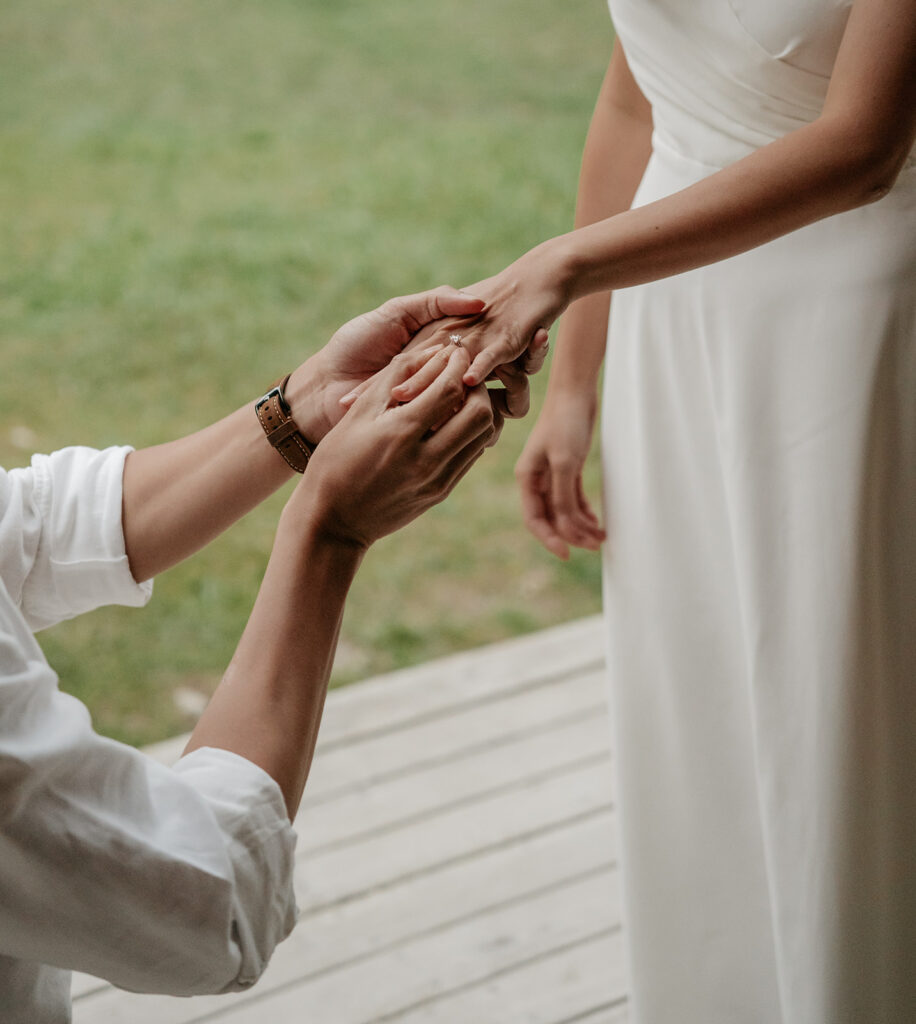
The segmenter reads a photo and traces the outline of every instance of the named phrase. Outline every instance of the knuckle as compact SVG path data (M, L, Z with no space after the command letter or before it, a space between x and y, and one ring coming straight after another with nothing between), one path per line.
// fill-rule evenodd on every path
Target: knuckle
M475 399L471 405L470 411L470 415L472 423L476 428L483 429L492 426L494 422L494 414L489 401Z
M404 300L399 297L387 299L376 309L376 313L386 321L391 322L395 322L400 320Z
M412 350L408 351L402 351L393 358L392 364L397 370L407 374L412 374L419 370L425 361L422 350Z
M529 410L530 406L530 399L527 392L523 392L512 396L509 404L512 418L520 418L525 416Z
M461 380L454 376L450 375L444 380L442 397L444 402L460 407L464 400L464 386Z

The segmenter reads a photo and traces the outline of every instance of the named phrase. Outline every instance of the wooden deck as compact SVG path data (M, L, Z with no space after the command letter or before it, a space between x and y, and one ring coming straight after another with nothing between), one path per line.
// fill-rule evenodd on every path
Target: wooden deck
M296 825L299 836L296 884L302 918L292 936L278 948L260 984L240 995L183 999L128 994L86 976L74 978L74 1024L383 1024L625 1024L627 1009L617 892L615 826L603 681L603 639L598 619L587 619L517 640L440 660L333 692L329 696L315 763ZM150 752L166 760L175 759L183 744L180 738Z

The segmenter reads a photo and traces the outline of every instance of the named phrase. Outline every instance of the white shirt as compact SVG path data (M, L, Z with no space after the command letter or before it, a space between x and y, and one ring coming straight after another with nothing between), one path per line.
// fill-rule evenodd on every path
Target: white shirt
M290 933L296 917L292 880L295 839L278 786L261 768L230 752L208 748L193 752L168 769L129 747L96 735L85 706L61 690L31 631L108 603L144 605L151 593L151 584L136 584L128 568L121 522L122 473L127 449L68 448L49 456L35 456L29 469L0 472L0 1020L5 1024L59 1024L70 1020L70 969L93 973L127 989L185 995L238 989L251 985L261 974L275 945Z

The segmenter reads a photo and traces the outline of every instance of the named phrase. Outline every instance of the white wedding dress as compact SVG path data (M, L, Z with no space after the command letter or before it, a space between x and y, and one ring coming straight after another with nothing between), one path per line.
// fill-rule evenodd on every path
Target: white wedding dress
M815 224L734 259L614 295L605 372L603 436L609 540L605 556L605 598L620 815L624 918L632 981L631 1024L913 1024L916 1020L916 166L911 158L890 194L878 202ZM641 205L691 184L819 116L849 6L836 0L611 0L611 14L634 75L654 109L654 151L635 202Z

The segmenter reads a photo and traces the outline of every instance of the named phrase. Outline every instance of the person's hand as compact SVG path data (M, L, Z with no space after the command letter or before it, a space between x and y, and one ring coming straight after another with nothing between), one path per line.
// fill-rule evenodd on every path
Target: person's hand
M502 387L491 387L488 392L495 411L505 418L521 418L527 414L530 404L530 394L528 377L542 369L548 350L548 333L542 330L537 333L532 343L518 358L507 364L498 366L488 375L487 381L497 381ZM420 349L441 344L443 337L451 344L465 348L463 340L466 320L453 317L431 323L417 334L407 348ZM423 369L393 390L393 397L402 402L411 401L426 387L428 380L428 371Z
M472 362L464 381L470 387L488 380L499 380L505 390L492 392L495 405L504 416L519 417L526 414L529 404L527 376L539 370L546 359L549 327L570 302L571 294L562 237L549 241L528 252L496 276L467 287L464 291L484 299L487 307L473 314L447 318L433 323L417 337L415 343L444 344L456 341L469 352ZM395 397L408 402L421 392L423 378L405 383Z
M503 386L490 388L488 392L495 413L505 418L521 418L527 414L530 404L529 377L541 369L548 353L548 332L540 328L524 352L510 363L495 367L487 377L487 381L497 381ZM417 350L449 344L465 347L462 340L470 320L460 317L447 317L430 323L415 335L408 345L406 350ZM400 402L411 401L423 391L430 379L430 370L422 367L414 376L400 384L393 391L391 396ZM356 388L341 400L344 405L352 404L366 386L367 382Z
M526 354L536 342L546 340L546 332L569 303L572 297L564 240L562 236L544 243L526 253L497 275L467 287L464 291L484 299L487 306L478 313L437 324L430 338L431 343L445 343L451 334L461 334L460 343L468 350L472 363L464 379L467 386L475 386L485 381L500 368L515 366L524 370Z
M293 372L284 392L300 431L310 442L317 444L341 418L347 409L339 400L388 365L418 331L431 321L450 315L472 315L484 308L482 300L443 285L431 291L391 299L376 309L355 318L343 325L323 348Z
M530 532L551 552L564 560L569 557L569 544L596 551L605 539L605 533L584 492L582 472L591 444L598 402L593 395L587 400L578 393L565 396L550 395L516 465L516 477L520 490L524 521Z
M377 539L396 530L444 498L495 438L500 427L483 387L468 391L462 380L470 362L466 353L453 345L439 350L426 349L396 356L387 368L379 373L353 404L346 416L327 434L315 452L293 499L305 501L319 519L322 533L335 540L364 549ZM424 366L433 379L417 400L399 406L391 398L391 389Z
M484 310L469 320L469 328L462 333L461 342L468 350L472 360L471 366L464 379L467 386L475 386L485 380L499 367L510 365L521 358L539 338L546 338L546 332L570 302L571 296L562 268L561 249L558 240L552 240L532 249L495 276L467 287L466 291L485 300L487 304Z

